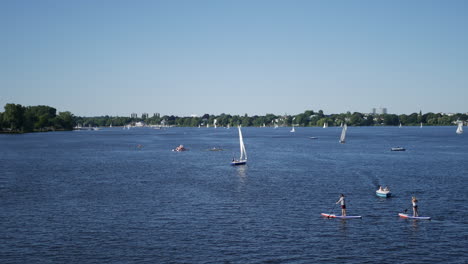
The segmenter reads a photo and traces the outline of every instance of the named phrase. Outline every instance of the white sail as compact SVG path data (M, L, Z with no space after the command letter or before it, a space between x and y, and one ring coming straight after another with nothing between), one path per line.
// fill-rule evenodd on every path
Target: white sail
M241 130L241 126L238 126L239 135L240 145L240 157L239 161L247 160L247 155L245 147L243 140L243 138Z
M458 122L458 126L456 132L458 134L462 134L463 132L463 123L462 122Z
M295 132L295 128L293 124L291 131L289 132Z
M399 122L399 128L403 127L402 126L401 122L400 124Z
M278 124L275 123L274 128L277 129L278 128Z
M347 125L345 124L344 124L341 135L340 140L339 142L341 143L345 143L346 133L347 129Z
M213 123L215 130L217 127L217 119L214 119Z
M230 124L228 124L227 127L227 129L230 129Z
M323 126L323 128L328 128L328 123L326 121Z
M421 121L420 128L424 127L423 126L423 123Z

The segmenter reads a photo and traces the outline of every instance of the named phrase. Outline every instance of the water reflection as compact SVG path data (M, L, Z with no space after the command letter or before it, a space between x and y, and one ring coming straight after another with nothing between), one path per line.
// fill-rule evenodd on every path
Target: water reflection
M414 232L418 232L419 230L418 224L418 220L415 219L411 222L413 222L412 225L412 231Z
M346 219L340 219L341 221L339 222L341 222L339 226L339 230L342 235L345 236L347 235L347 223Z
M247 170L247 166L246 165L244 166L238 166L236 167L238 176L241 182L241 183L245 183L246 177L247 179L246 172Z

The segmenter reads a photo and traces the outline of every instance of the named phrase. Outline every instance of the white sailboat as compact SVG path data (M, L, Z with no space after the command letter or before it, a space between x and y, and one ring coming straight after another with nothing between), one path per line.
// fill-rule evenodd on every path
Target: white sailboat
M421 121L420 128L424 127L423 126L423 123Z
M238 126L239 137L240 145L240 157L238 160L234 159L232 160L231 165L245 165L247 161L247 155L245 147L241 130L241 126Z
M227 129L230 129L230 124L228 124L227 127Z
M401 122L400 124L399 122L399 128L403 127L402 126Z
M289 131L293 133L295 132L295 128L293 124L292 126L292 129Z
M278 127L278 124L275 123L274 128L275 129L279 128Z
M462 134L463 132L463 123L462 122L458 122L458 126L456 132L458 134Z
M214 119L213 123L215 130L217 127L217 119Z
M323 126L323 128L328 128L328 123L326 121Z
M345 143L346 133L347 129L347 125L345 124L344 124L341 135L339 142L341 143Z

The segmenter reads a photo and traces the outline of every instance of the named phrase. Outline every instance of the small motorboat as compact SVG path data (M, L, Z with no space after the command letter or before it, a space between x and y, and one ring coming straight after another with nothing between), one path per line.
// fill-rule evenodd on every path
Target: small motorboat
M210 149L208 150L210 151L223 151L223 149L221 148L214 147Z
M391 196L391 194L390 190L386 187L382 189L381 186L377 191L376 189L376 194L377 196L386 198Z
M187 149L182 145L180 145L174 149L171 150L177 152L187 151L189 149Z
M391 151L405 151L406 149L402 147L393 147L392 146Z

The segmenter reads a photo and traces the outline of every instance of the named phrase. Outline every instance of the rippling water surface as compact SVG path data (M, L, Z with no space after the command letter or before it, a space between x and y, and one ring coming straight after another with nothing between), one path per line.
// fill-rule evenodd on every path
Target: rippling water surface
M212 128L174 128L159 130L145 128L126 130L111 128L101 130L10 135L0 135L0 263L380 263L467 263L468 213L468 138L466 134L455 135L455 127L348 127L347 144L338 144L340 128L299 128L292 134L288 128L242 128L249 160L248 165L236 167L229 166L231 158L239 155L238 129ZM323 219L319 213L340 213L334 204L343 192L347 198L348 215L362 215L362 220ZM401 220L396 214L411 207L411 195L418 196L421 215L433 217L431 221ZM390 186L394 197L387 199L376 197L375 192L378 185ZM177 153L170 150L183 143L190 151ZM391 152L390 147L404 146L407 152ZM225 151L207 151L213 147L220 147Z

